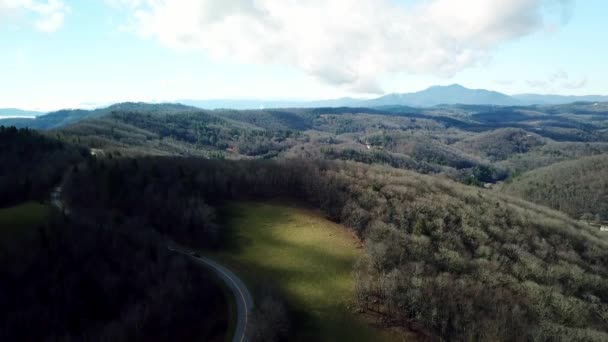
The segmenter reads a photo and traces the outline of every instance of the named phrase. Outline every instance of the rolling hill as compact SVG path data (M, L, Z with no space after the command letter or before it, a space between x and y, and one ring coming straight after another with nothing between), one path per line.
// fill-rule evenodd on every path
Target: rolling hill
M98 118L113 112L126 111L137 112L156 113L160 111L164 113L169 113L184 112L190 110L197 110L194 108L179 104L159 104L131 103L129 102L112 105L108 107L93 110L71 109L60 110L33 118L22 118L0 119L0 125L7 126L14 126L18 128L28 127L28 128L45 130L62 127L85 119L94 118Z
M503 186L503 191L526 199L567 213L574 218L583 218L591 220L608 220L608 154L602 154L558 163L545 167L533 170L523 174Z

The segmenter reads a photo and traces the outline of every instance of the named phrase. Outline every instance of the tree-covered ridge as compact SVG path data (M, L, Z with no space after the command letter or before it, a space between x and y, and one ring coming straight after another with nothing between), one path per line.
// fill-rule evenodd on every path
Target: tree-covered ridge
M187 111L171 112L148 112L116 111L97 119L85 120L57 131L58 135L69 141L86 145L92 148L124 154L173 155L218 157L242 156L272 157L290 147L303 138L300 132L292 130L267 130L242 122L219 116L212 112L188 109Z
M608 220L608 154L599 155L561 162L550 166L536 169L523 174L503 186L504 191L521 197L533 202L548 206L567 213L573 217L588 220Z

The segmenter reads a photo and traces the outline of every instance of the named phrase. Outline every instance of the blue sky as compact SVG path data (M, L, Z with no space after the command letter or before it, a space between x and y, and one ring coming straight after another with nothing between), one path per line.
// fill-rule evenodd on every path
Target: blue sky
M152 1L140 0L90 0L68 1L0 0L0 106L47 110L68 107L84 107L124 101L167 101L216 98L317 99L351 96L369 97L385 93L418 91L432 85L458 83L468 87L493 89L507 93L608 94L608 46L606 42L608 2L600 0L571 1L561 0L408 0L336 0L332 1L244 0L221 1L205 0Z

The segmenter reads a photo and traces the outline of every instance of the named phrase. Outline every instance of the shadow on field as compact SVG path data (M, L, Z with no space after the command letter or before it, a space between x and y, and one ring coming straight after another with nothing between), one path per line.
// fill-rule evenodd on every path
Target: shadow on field
M293 340L300 341L319 340L322 335L323 340L366 341L378 340L378 333L354 314L354 306L352 269L359 253L348 235L336 229L331 222L324 222L322 217L310 216L297 207L278 203L253 203L230 204L218 212L222 229L222 249L219 257L244 279L254 294L258 294L271 287L286 299L294 333ZM299 210L293 213L290 209Z

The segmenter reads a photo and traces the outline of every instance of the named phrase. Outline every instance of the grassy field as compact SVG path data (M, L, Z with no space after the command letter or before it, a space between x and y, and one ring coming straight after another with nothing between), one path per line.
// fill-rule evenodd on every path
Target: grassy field
M35 202L26 202L16 206L5 208L0 208L0 239L4 237L11 236L21 233L25 229L31 228L45 223L49 218L51 210L49 206Z
M369 341L388 340L389 336L371 327L352 311L353 303L354 281L351 273L356 259L362 252L359 241L346 229L323 218L315 212L291 206L273 203L235 203L228 206L224 212L227 222L229 248L213 256L234 269L254 292L264 286L271 285L283 293L294 316L295 334L292 340L321 340L342 341ZM392 333L389 339L396 340Z

